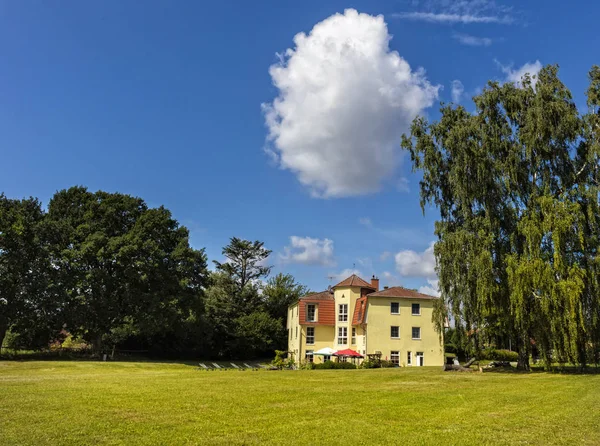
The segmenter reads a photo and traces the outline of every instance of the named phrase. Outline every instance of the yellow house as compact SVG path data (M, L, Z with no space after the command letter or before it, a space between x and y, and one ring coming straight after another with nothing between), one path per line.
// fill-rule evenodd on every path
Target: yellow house
M381 357L402 366L442 366L444 362L443 343L432 321L433 303L438 298L401 287L389 287L379 290L379 279L373 277L369 283L357 276L352 275L328 290L303 297L288 308L287 326L288 332L288 350L297 361L324 361L330 357L313 355L318 351L327 348L335 350L352 349L363 355L380 353Z

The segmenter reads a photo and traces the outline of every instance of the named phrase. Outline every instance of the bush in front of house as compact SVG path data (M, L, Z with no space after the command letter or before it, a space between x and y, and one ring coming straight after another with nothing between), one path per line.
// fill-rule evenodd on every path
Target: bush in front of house
M314 369L354 369L358 368L354 364L347 362L341 362L325 361L324 363L318 364L314 364Z
M478 355L478 359L485 360L505 361L514 362L518 361L518 354L519 353L504 349L498 349L488 348L482 350L480 354Z

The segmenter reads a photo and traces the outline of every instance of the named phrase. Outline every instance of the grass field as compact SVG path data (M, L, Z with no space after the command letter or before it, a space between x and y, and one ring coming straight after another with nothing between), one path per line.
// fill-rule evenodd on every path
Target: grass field
M261 444L505 444L600 444L600 375L584 375L442 372L439 368L356 370L205 372L191 365L144 362L116 363L50 361L0 362L0 444L7 444Z

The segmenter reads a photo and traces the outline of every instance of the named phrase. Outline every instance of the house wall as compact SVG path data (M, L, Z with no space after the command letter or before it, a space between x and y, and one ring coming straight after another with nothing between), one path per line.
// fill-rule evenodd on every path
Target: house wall
M340 350L348 348L353 348L351 343L352 325L352 318L357 299L361 297L361 287L340 287L334 289L335 309L335 325L333 345L330 346L336 350ZM346 322L339 322L339 304L348 304L348 317ZM338 327L346 327L348 331L348 342L344 344L339 344L338 333Z
M442 366L444 362L443 343L432 322L433 300L411 299L402 298L398 299L386 297L369 297L367 308L367 353L374 353L380 350L383 359L390 359L391 351L400 351L400 366L407 366L407 351L412 352L412 365L416 366L416 352L424 352L424 366ZM412 340L412 327L421 327L421 340ZM422 313L418 316L411 314L412 303L420 303ZM391 339L391 326L399 326L400 339ZM400 302L400 314L391 314L391 302Z
M335 328L332 326L307 325L302 327L302 338L300 354L294 359L301 362L305 360L306 351L308 350L317 351L325 347L333 348L333 340L335 336ZM314 327L315 331L315 342L311 345L306 342L307 327ZM323 362L323 356L314 356L314 362L318 363Z
M299 304L297 303L288 308L288 313L286 327L288 331L288 350L296 360L300 351L301 345L301 327L299 323Z

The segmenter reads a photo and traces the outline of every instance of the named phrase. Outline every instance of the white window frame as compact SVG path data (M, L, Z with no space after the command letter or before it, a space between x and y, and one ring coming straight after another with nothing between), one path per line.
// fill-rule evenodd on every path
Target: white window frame
M390 326L390 338L393 339L400 339L400 327L398 326ZM397 336L392 336L392 329L395 329L393 328L397 328Z
M309 322L316 322L316 304L307 304L306 311L306 321ZM312 306L313 311L312 318L310 316L310 310Z
M411 332L411 336L413 340L421 340L421 327L412 327ZM417 337L414 336L414 330L417 329L419 330L419 336Z
M347 345L348 340L347 337L348 331L347 327L338 327L338 345Z
M315 341L315 327L307 327L306 336L306 344L309 345L314 345ZM309 335L309 330L311 330L312 331L312 335ZM312 337L312 343L311 341L310 337L311 339Z
M339 304L338 311L338 322L347 322L348 320L348 304Z
M421 304L419 303L412 303L411 306L411 315L416 316L420 316L421 314ZM414 310L414 306L417 305L418 305L418 313L415 313Z
M412 353L413 352L409 351L407 353L407 364L408 366L412 366Z
M308 362L314 362L314 350L306 350L305 353L305 360Z
M390 314L395 315L399 315L400 313L400 303L398 302L391 302L390 305ZM394 304L398 306L398 311L396 312L393 311L392 306Z
M356 345L356 328L354 327L352 328L351 345Z
M393 364L399 365L400 363L400 351L390 351L390 362L395 363Z

